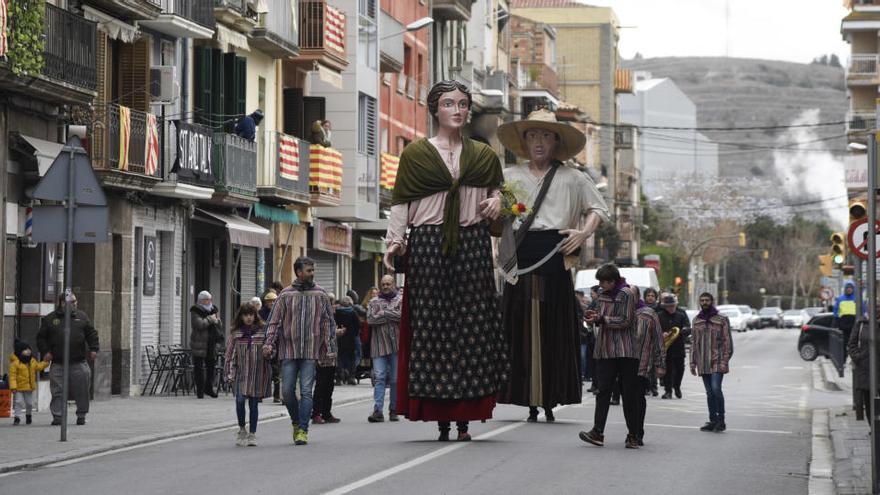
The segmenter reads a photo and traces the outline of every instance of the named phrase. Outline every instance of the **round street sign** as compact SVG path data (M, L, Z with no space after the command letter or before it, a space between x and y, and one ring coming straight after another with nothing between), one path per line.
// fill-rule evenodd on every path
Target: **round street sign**
M850 251L857 256L864 260L868 259L868 241L869 229L867 223L867 219L863 218L851 224L847 234L847 241ZM876 221L875 232L876 245L880 250L880 221ZM876 254L880 257L880 251Z
M819 294L821 300L825 301L829 301L833 299L834 295L834 293L832 289L828 287L824 287L820 290Z

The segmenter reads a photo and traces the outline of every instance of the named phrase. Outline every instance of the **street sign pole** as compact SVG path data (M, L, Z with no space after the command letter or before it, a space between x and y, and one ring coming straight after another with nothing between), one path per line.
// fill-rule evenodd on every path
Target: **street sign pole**
M877 320L876 303L876 287L877 283L876 268L876 236L872 232L875 228L877 217L876 205L877 173L877 132L873 132L868 136L868 224L870 228L868 236L867 283L868 313L868 328L870 337L869 356L870 385L871 445L872 470L871 468L872 493L876 495L880 493L878 458L880 451L878 447L878 409L880 402L877 398L877 390L878 382L877 378L876 325Z
M71 319L72 279L74 247L74 223L76 202L75 179L75 150L71 146L70 153L70 163L68 167L67 227L67 235L65 251L65 308L63 368L62 387L62 411L60 441L67 442L68 399L69 395L69 363Z

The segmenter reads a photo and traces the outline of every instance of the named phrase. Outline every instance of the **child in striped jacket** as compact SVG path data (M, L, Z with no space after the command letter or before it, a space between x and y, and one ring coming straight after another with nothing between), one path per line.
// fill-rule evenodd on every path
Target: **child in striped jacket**
M262 351L266 336L264 323L253 304L248 302L241 305L235 317L228 341L225 357L225 375L233 390L236 401L236 410L239 426L236 441L237 446L257 446L255 435L258 419L258 403L260 399L272 396L272 375L271 364L263 356ZM249 409L250 419L249 431L245 429L245 405L246 401Z

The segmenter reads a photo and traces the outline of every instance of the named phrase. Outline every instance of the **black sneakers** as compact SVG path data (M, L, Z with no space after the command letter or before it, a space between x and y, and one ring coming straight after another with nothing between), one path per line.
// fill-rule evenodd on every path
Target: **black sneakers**
M545 419L547 423L555 422L555 417L552 411L552 409L545 409Z
M604 435L600 433L594 429L587 432L581 431L579 434L579 438L583 441L590 444L601 447L604 446Z
M630 449L638 449L639 447L639 442L637 438L633 435L628 434L625 441L625 448Z
M724 432L726 429L726 423L722 420L716 423L713 431L716 432Z
M81 426L86 424L86 420L85 417L78 417L76 421L76 424Z
M676 388L674 392L677 399L681 399L682 397L682 393L680 389L681 388Z
M378 410L374 410L374 412L367 418L368 422L373 423L377 423L384 422L384 417L382 412Z
M661 399L671 399L672 397L672 396L671 392L667 391L661 397Z
M27 416L26 414L26 424L30 425L31 423L32 425L32 415L28 414Z
M708 432L712 432L715 431L716 426L715 422L710 421L710 422L705 423L700 429L700 431Z
M21 423L21 419L20 418L16 416L14 419L13 425L19 425Z

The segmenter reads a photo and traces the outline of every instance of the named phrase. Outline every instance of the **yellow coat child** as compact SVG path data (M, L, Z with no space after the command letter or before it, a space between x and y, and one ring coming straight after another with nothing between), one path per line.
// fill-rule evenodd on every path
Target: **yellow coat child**
M32 350L30 346L22 341L15 341L14 353L10 355L9 385L13 393L14 425L20 425L22 409L26 414L26 424L32 424L32 412L35 400L35 391L37 387L37 373L49 366L49 361L37 361L32 355Z

